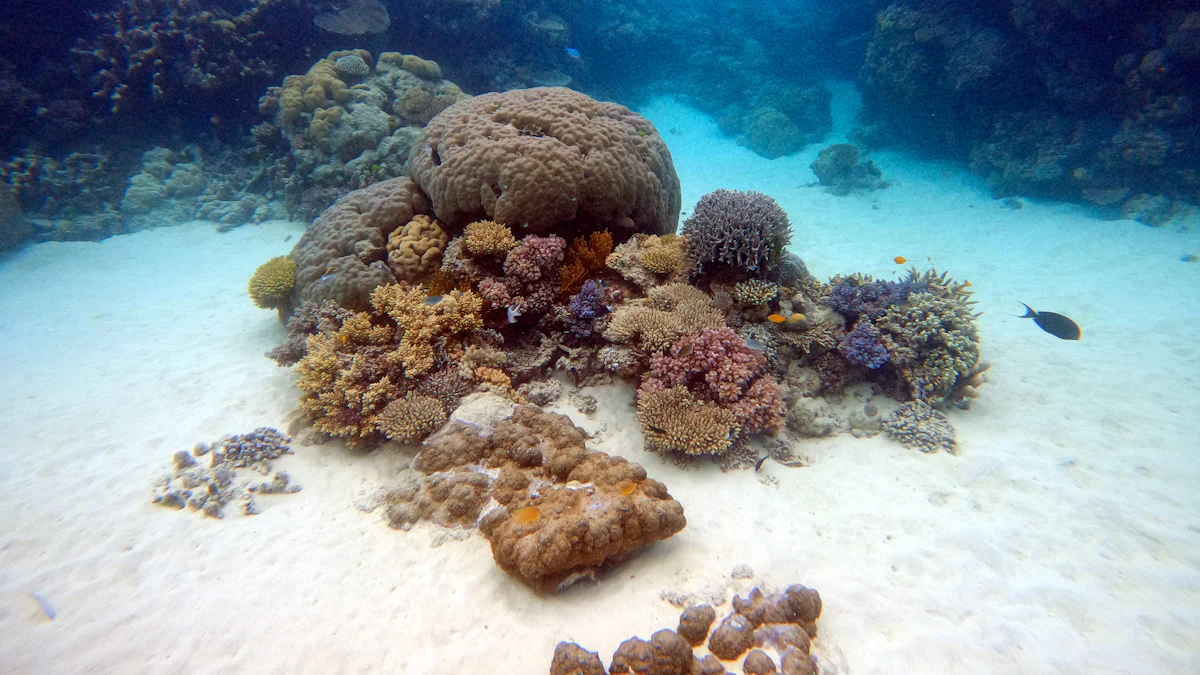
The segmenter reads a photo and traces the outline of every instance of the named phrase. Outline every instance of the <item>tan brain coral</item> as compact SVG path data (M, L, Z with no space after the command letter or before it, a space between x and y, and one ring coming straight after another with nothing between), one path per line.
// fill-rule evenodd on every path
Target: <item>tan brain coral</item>
M486 217L511 227L517 234L567 231L575 224L609 229L614 232L663 234L675 231L680 207L680 184L664 141L649 121L619 104L601 102L566 88L544 87L478 96L448 108L430 121L409 157L409 173L429 196L439 219L455 228Z
M396 178L354 191L341 198L314 221L289 255L297 262L296 281L291 300L297 306L304 301L332 300L346 309L363 310L368 309L370 292L377 286L396 282L395 276L386 264L388 234L413 220L414 216L429 213L429 203L418 187L408 178Z
M449 240L449 236L436 220L422 214L414 216L412 220L389 235L387 246L388 254L388 263L395 277L399 280L417 283L427 279L441 267L443 252Z

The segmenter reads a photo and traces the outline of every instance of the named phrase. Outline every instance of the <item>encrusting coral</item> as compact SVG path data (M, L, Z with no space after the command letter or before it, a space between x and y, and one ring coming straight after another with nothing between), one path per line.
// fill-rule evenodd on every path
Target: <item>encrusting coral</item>
M485 432L476 425L457 421L426 442L413 465L423 475L388 494L388 516L392 526L403 529L422 519L442 524L477 525L491 545L495 562L509 574L540 592L557 592L604 567L618 564L638 549L679 532L686 524L682 507L659 482L650 479L639 465L585 447L586 434L564 416L541 412L536 406L519 406Z
M583 94L560 87L543 87L480 95L446 109L431 120L409 154L409 174L429 196L440 219L456 228L487 217L522 234L556 232L564 236L570 228L586 225L623 233L623 238L637 232L664 234L675 231L680 208L680 186L666 145L651 122L620 105L597 101Z
M556 646L549 673L555 675L615 675L630 673L641 675L726 675L726 668L717 659L732 661L746 655L741 672L751 675L816 675L818 669L815 656L811 655L812 642L817 636L817 623L823 607L817 590L796 584L779 593L765 594L755 586L746 597L734 596L733 611L723 619L709 638L709 630L716 618L715 610L707 605L687 607L681 615L678 631L665 629L655 632L648 641L633 637L621 643L613 655L609 669L605 669L598 655L574 643L563 641ZM710 653L702 658L693 652L707 640Z
M295 282L296 262L287 256L280 256L271 259L257 268L249 282L248 292L255 305L261 308L277 308L281 309L288 306L290 294Z

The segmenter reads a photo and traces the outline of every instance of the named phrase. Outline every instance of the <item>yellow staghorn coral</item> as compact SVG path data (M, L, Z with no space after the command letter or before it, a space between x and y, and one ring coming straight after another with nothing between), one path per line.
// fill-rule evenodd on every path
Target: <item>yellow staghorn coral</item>
M376 418L376 423L380 432L388 439L403 444L415 444L422 441L447 421L447 415L445 407L439 400L430 396L409 391L404 398L397 399L386 405Z
M307 339L308 354L297 364L298 386L304 393L300 401L302 408L314 417L313 429L344 438L349 445L357 447L369 446L378 442L379 431L376 417L387 404L401 396L404 390L403 382L395 380L389 375L377 376L378 363L371 360L365 351L357 351L339 334L315 334Z
M248 292L256 307L268 309L284 307L288 303L290 294L295 283L296 262L287 256L279 256L270 260L258 267L249 282Z
M697 400L685 386L678 386L673 388L638 396L638 415L647 449L656 452L678 452L690 455L721 455L729 449L740 432L733 413L711 402Z
M408 223L396 229L389 235L387 245L389 267L398 280L416 283L426 280L441 268L443 251L449 241L449 236L437 221L426 215L415 215Z
M498 256L508 252L516 245L516 241L509 227L490 220L483 220L468 224L464 231L465 247L472 256Z
M607 258L606 263L612 269L616 270L626 278L644 288L681 280L691 269L688 238L678 235L652 235L638 234L616 248Z
M371 294L371 304L378 312L391 318L402 333L395 358L403 366L406 376L414 378L424 374L432 368L435 360L434 341L439 338L456 336L482 327L482 298L473 292L455 290L446 295L430 297L421 288L402 283L377 287Z

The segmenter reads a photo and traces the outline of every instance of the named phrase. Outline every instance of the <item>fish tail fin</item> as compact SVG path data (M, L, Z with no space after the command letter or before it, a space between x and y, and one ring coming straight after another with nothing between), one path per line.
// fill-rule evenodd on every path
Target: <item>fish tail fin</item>
M1021 303L1026 309L1026 313L1019 318L1033 318L1037 316L1037 312L1027 305L1023 303Z

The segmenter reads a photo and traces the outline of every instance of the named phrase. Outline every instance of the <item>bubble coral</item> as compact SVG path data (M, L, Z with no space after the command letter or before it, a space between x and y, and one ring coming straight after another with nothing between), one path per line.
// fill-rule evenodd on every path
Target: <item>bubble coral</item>
M733 278L769 278L773 273L791 238L791 227L787 215L771 197L761 193L719 189L703 196L683 224L682 234L690 240L693 258L702 272Z
M515 233L566 233L567 229L584 223L616 232L664 234L675 230L680 207L680 186L666 145L650 121L620 105L597 101L583 94L561 87L545 87L486 94L456 104L431 119L409 156L409 173L430 197L439 219L455 228L486 217L512 227Z
M258 267L249 282L248 292L255 305L261 308L277 308L281 309L287 306L290 294L295 283L297 265L295 261L286 256L280 256L271 259Z

